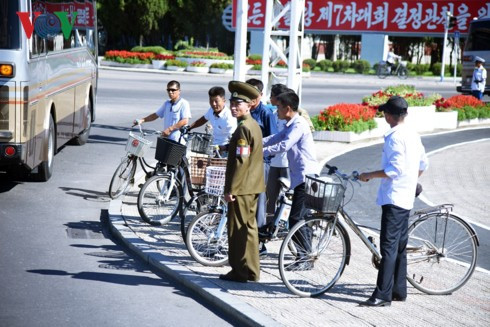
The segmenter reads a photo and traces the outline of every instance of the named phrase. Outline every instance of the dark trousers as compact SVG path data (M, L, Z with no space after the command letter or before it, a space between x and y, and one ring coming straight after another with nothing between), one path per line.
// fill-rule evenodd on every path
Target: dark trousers
M380 249L382 257L378 273L376 289L373 294L373 297L391 302L393 296L397 296L403 298L407 297L407 283L406 279L407 271L407 259L406 250L408 239L408 219L411 211L394 205L382 205L381 227L380 242Z
M472 95L479 100L481 100L483 97L483 92L482 92L478 90L472 90Z
M289 219L289 229L293 229L291 228L302 219L305 212L305 183L302 183L294 188L294 191L291 208ZM312 229L304 225L298 231L293 238L293 240L297 245L299 257L304 257L307 253L311 252L311 243Z
M286 167L275 167L271 166L269 171L268 178L266 184L267 206L267 214L274 215L276 210L276 204L280 191L280 184L277 180L281 177L287 178L289 177L288 168Z

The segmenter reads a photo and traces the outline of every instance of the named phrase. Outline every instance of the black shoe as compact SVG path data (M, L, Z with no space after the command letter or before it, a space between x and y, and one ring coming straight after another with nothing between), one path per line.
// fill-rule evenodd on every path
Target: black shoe
M297 261L295 262L287 267L286 266L286 271L308 271L313 269L314 267L314 263L311 261Z
M225 280L228 281L238 282L243 283L247 283L247 279L241 279L234 276L230 273L226 273L228 274L221 274L219 275L219 279Z
M406 297L402 297L395 295L392 296L392 301L403 302L407 301L406 300Z
M362 302L359 303L359 306L368 307L381 307L390 306L392 302L384 300L375 298L370 298L366 301Z
M266 248L265 244L262 244L261 248L259 250L259 257L266 257L268 254L267 248Z

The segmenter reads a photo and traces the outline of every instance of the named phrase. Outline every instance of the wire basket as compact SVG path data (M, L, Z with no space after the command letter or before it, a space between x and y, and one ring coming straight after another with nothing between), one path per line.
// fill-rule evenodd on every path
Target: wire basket
M206 175L205 192L211 195L220 196L224 194L225 176L226 171L226 167L207 166L206 171Z
M143 157L146 152L150 147L152 143L152 141L148 140L141 136L130 131L126 146L126 151L138 157Z
M171 140L167 138L159 137L157 140L157 145L155 155L155 159L164 164L171 166L178 166L186 152L187 147L175 141Z
M210 158L209 161L209 166L226 167L227 163L227 158Z
M315 177L307 175L305 183L305 206L316 211L324 213L333 213L337 212L342 203L345 191L345 186L341 183L335 181L329 177Z
M192 134L191 145L191 151L197 153L204 154L208 154L212 143L212 135L201 133L194 133Z
M191 181L193 185L199 185L201 186L205 184L206 174L206 168L209 164L209 158L206 156L191 156L190 159L190 167Z

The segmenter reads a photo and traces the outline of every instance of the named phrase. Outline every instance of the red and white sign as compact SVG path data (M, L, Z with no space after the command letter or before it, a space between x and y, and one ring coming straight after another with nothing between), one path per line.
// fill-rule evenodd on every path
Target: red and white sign
M41 12L41 14L51 13L52 15L54 12L63 11L69 13L77 12L76 19L74 25L75 28L83 28L85 27L90 28L94 26L95 16L93 2L89 2L85 3L75 1L66 3L60 2L56 2L32 1L32 12Z
M335 0L331 1L325 0L305 0L305 30L311 32L357 32L362 33L369 32L393 34L411 34L436 35L444 33L444 28L447 12L451 12L457 19L457 24L450 32L458 30L462 34L468 33L469 23L473 18L490 17L490 1L481 0L451 1L427 0L411 0L403 1L373 0L369 1L361 0ZM249 0L248 23L248 29L264 29L266 0ZM289 13L285 17L280 20L279 29L289 29ZM237 0L233 0L233 27L236 27L236 14ZM280 0L284 5L290 0Z

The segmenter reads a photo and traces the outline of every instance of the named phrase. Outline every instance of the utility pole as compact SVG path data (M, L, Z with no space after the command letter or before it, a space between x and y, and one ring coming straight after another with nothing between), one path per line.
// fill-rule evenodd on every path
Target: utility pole
M305 0L292 0L284 5L278 0L266 0L266 11L264 31L264 41L262 61L262 71L261 78L264 85L264 97L268 98L271 84L280 82L277 68L274 68L281 59L288 64L288 75L286 85L295 91L301 99L302 81L302 42L304 34L304 18ZM281 18L287 18L288 13L290 25L289 31L285 30L280 30L278 27ZM289 37L289 47L284 51L282 48L281 37Z
M233 79L240 81L245 81L246 65L247 48L246 45L247 41L248 7L248 0L238 0L237 5L237 23L235 35L235 43L234 52L235 56L234 65Z

